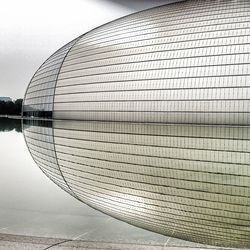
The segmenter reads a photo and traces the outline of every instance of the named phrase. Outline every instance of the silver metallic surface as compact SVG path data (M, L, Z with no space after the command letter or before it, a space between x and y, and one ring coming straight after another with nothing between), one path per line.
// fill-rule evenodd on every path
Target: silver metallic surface
M249 15L250 6L249 1L244 0L232 1L195 1L191 0L143 11L117 20L95 29L76 39L61 49L45 62L34 76L25 95L24 110L36 110L53 111L53 118L63 119L118 121L211 124L249 125L249 119L249 49L249 24L250 20Z
M78 199L97 209L134 225L163 234L188 240L229 247L250 247L250 132L250 74L249 70L250 58L250 2L246 0L218 1L189 0L143 11L117 20L95 29L79 37L54 54L35 74L27 90L24 102L24 116L31 117L55 118L50 122L41 124L25 121L24 133L28 147L35 161L47 176Z

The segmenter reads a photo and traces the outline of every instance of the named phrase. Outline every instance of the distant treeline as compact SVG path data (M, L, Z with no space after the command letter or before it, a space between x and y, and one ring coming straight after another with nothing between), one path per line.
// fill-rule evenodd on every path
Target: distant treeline
M18 132L22 132L22 128L21 121L20 119L15 119L1 118L0 116L0 131L9 131L16 130Z
M10 101L4 102L6 101L0 101L0 115L21 115L22 107L22 105L23 99L18 99L13 102L14 101Z

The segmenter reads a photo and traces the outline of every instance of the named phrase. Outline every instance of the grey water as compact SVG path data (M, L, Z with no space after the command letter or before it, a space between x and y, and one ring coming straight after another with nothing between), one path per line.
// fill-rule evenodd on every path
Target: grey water
M101 213L91 208L77 200L62 190L48 179L37 166L33 160L26 146L21 127L21 120L4 118L0 118L0 204L0 234L11 234L44 237L50 237L83 240L117 242L177 246L198 247L203 245L184 241L160 235L132 226Z

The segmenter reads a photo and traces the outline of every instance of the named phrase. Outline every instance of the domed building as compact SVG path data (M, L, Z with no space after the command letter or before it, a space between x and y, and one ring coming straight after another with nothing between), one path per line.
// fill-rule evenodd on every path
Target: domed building
M95 29L75 39L57 51L43 63L32 78L25 95L23 107L24 133L28 147L35 161L45 174L57 184L76 198L93 207L112 216L137 226L166 235L207 244L231 247L250 247L250 64L250 2L246 0L216 1L189 0L146 10L113 21ZM44 119L40 122L33 118Z

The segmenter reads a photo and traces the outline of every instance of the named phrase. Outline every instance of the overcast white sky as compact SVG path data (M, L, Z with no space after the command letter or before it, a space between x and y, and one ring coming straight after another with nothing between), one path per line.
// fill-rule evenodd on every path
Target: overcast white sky
M0 0L0 96L9 96L14 99L23 97L26 88L32 76L38 67L56 50L74 38L102 24L133 12L169 2L171 0Z

